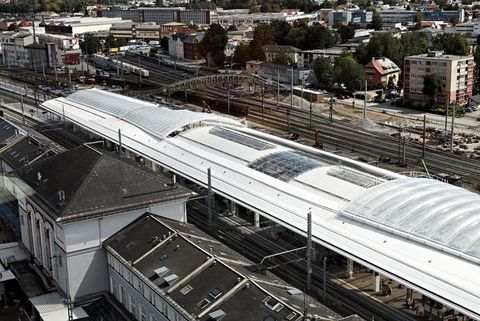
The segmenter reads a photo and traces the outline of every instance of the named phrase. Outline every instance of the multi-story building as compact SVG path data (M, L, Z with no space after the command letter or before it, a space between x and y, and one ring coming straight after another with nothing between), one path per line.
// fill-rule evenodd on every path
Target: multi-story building
M480 20L472 20L474 21L470 21L462 23L456 24L456 25L446 29L445 30L446 33L450 33L459 34L463 35L471 46L476 46L477 44L477 38L480 34Z
M285 320L298 321L304 319L303 302L312 302L310 297L304 295L301 291L266 274L259 278L257 273L249 271L247 267L251 263L240 255L202 233L194 226L163 219L146 214L102 243L107 253L109 292L139 321L173 321L242 320ZM337 320L347 320L319 304L309 304L309 312L321 318L334 316Z
M80 34L97 32L104 31L108 31L114 25L118 23L125 23L127 19L122 19L122 17L117 16L107 17L108 18L102 17L93 18L87 17L74 17L58 18L46 21L39 26L45 27L46 33L55 34L62 34L72 36L80 35Z
M143 8L128 10L121 10L115 9L98 11L97 15L101 17L119 17L125 20L131 20L137 23L154 22L161 25L172 22L178 22L187 24L208 25L211 23L210 14L210 10L187 10L181 6L176 8Z
M406 57L404 63L404 79L403 83L404 87L404 99L407 104L418 105L426 105L430 104L432 98L423 93L425 75L430 74L435 74L441 83L441 92L436 96L437 104L442 105L450 104L454 103L462 105L468 103L469 98L472 96L473 82L474 59L470 56L463 56L445 55L441 52L437 51L431 51L426 54Z
M193 34L188 36L188 37L183 40L184 56L185 59L192 60L200 60L201 58L200 53L199 55L198 48L199 42L203 39L204 33L196 33L198 34Z
M297 67L303 67L304 65L303 57L302 52L300 49L290 46L280 45L264 45L263 49L265 53L265 58L267 62L275 62L276 59L283 56L289 60Z
M217 17L217 22L223 26L223 27L227 27L231 25L249 25L254 26L260 24L268 24L274 21L284 21L289 23L293 23L302 20L310 22L318 22L318 14L316 13L291 12L269 13L247 13L232 11L228 10L218 14Z
M365 71L367 75L368 88L376 88L382 85L390 85L396 86L399 79L400 74L400 70L398 66L392 61L387 58L384 57L380 58L373 58L369 63L365 65Z
M71 150L25 166L11 173L5 180L5 188L18 203L21 241L37 266L50 285L54 285L65 298L77 299L106 291L108 287L108 278L106 266L106 254L102 247L102 242L147 211L153 213L181 221L186 219L185 199L194 194L185 188L133 161L107 151L100 151L87 146L82 146Z
M184 53L184 45L183 41L189 36L189 34L183 33L175 33L169 38L168 47L169 52L169 56L173 57L177 59L183 59L185 58Z
M293 82L293 85L305 85L308 83L313 81L314 74L312 70L308 68L294 68L284 65L277 64L266 62L262 62L253 60L246 63L246 71L250 73L276 82L277 81L289 85Z
M341 10L339 11L332 11L328 12L328 25L331 26L338 24L347 24L351 23L362 24L366 24L372 22L373 12L364 10Z
M27 68L29 64L29 59L27 51L28 50L24 47L35 42L32 34L28 33L22 33L11 36L10 41L2 43L2 50L3 64L9 67Z
M441 9L436 9L434 10L425 10L419 11L421 15L423 21L449 21L453 19L458 19L458 22L463 22L465 18L464 9L457 10L453 10L449 11ZM384 24L389 25L393 25L397 23L407 24L413 22L417 11L413 10L383 10L379 12Z

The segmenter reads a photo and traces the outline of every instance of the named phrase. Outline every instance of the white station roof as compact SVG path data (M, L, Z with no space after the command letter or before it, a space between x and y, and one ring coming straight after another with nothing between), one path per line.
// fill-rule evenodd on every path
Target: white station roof
M312 212L312 232L314 241L404 284L473 318L480 319L480 265L477 260L475 235L478 231L473 205L468 200L480 202L480 196L437 181L407 178L398 174L247 128L226 117L187 112L189 121L177 116L177 112L126 97L97 90L89 90L76 93L66 98L57 98L43 103L44 108L104 138L118 143L118 130L124 147L202 185L207 185L207 169L211 169L212 188L217 193L233 200L288 228L305 235L307 228L307 213ZM432 225L423 238L419 230L411 225L401 230L402 222L414 221L419 225L426 219L436 220L437 229ZM157 119L160 124L139 119L144 107L149 110L150 119ZM449 235L442 242L435 240L441 235ZM461 236L469 237L460 243ZM459 197L447 196L453 193ZM446 234L438 232L443 228Z

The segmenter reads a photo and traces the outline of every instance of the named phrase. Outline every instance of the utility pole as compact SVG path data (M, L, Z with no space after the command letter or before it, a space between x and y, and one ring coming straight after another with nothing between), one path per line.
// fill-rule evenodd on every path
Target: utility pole
M367 80L365 80L365 86L364 101L364 111L363 116L365 120L366 117L366 113L367 97Z
M277 71L277 106L279 106L279 98L280 90L279 79L279 75L280 73L278 68Z
M329 116L330 125L331 124L333 123L333 97L331 97L330 100Z
M21 104L22 118L22 122L25 126L25 121L24 106L24 102L23 95L21 95Z
M449 107L449 103L446 104L445 121L445 138L447 138L448 134L448 115Z
M264 86L262 83L262 123L264 120Z
M327 295L326 292L327 274L327 258L325 255L323 258L323 296L325 299Z
M141 64L141 59L139 55L138 58L138 65L139 81L139 86L141 90L142 84L142 79Z
M309 116L309 125L311 129L312 125L312 114L313 110L312 106L313 108L312 103L312 96L310 93L310 101Z
M294 82L293 76L294 70L293 72L293 67L291 67L291 90L290 105L290 109L287 110L287 129L289 132L290 128L290 110L293 110L293 80Z
M230 84L228 84L227 87L227 112L229 115L231 111L230 104Z
M118 150L120 156L122 153L122 141L121 130L119 127L118 132L118 147L119 145Z
M454 124L456 108L456 103L454 103L453 108L452 114L451 127L451 135L450 148L450 152L453 152L454 134Z
M403 146L403 160L402 165L406 165L406 139L404 136L402 140Z
M425 156L426 140L426 114L424 114L423 121L423 134L422 151L422 157L424 160Z
M398 154L397 158L398 160L398 164L402 163L401 162L401 150L402 134L402 130L401 123L398 128L399 129L399 133L398 148Z
M307 243L306 247L307 271L307 290L309 291L311 290L312 276L312 264L311 259L312 237L312 220L311 216L312 216L311 208L310 208L307 214Z
M213 223L212 214L212 196L211 177L211 168L209 167L207 171L208 193L207 191L208 215L208 225L210 230L214 229L213 228L212 221Z

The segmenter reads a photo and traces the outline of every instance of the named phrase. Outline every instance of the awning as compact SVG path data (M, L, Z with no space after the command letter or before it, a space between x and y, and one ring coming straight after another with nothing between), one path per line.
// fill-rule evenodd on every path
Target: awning
M43 321L49 321L68 320L68 309L64 298L57 292L53 292L35 297L29 299L32 304L38 312L40 316ZM88 314L81 307L77 307L73 309L73 319L79 319L88 317Z

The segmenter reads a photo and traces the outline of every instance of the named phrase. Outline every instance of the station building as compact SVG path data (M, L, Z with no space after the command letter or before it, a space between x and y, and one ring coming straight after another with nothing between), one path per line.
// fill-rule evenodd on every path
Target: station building
M46 101L42 106L49 112L73 124L80 131L85 131L104 141L106 145L142 162L147 167L177 175L179 182L202 189L210 185L217 204L226 204L228 212L248 214L253 225L261 226L263 220L269 220L272 237L284 228L305 237L308 227L307 216L311 216L312 239L316 245L337 253L347 258L347 269L351 269L353 261L372 270L372 286L375 293L381 290L380 274L407 286L407 296L410 290L423 294L432 300L420 304L443 314L450 309L474 319L480 318L480 285L474 275L480 274L479 196L461 188L430 179L409 177L251 129L237 120L212 114L170 109L131 98L95 89L76 92L67 97ZM157 278L148 267L148 275ZM163 274L166 278L176 272ZM439 303L434 309L432 302ZM162 250L161 241L158 250Z

